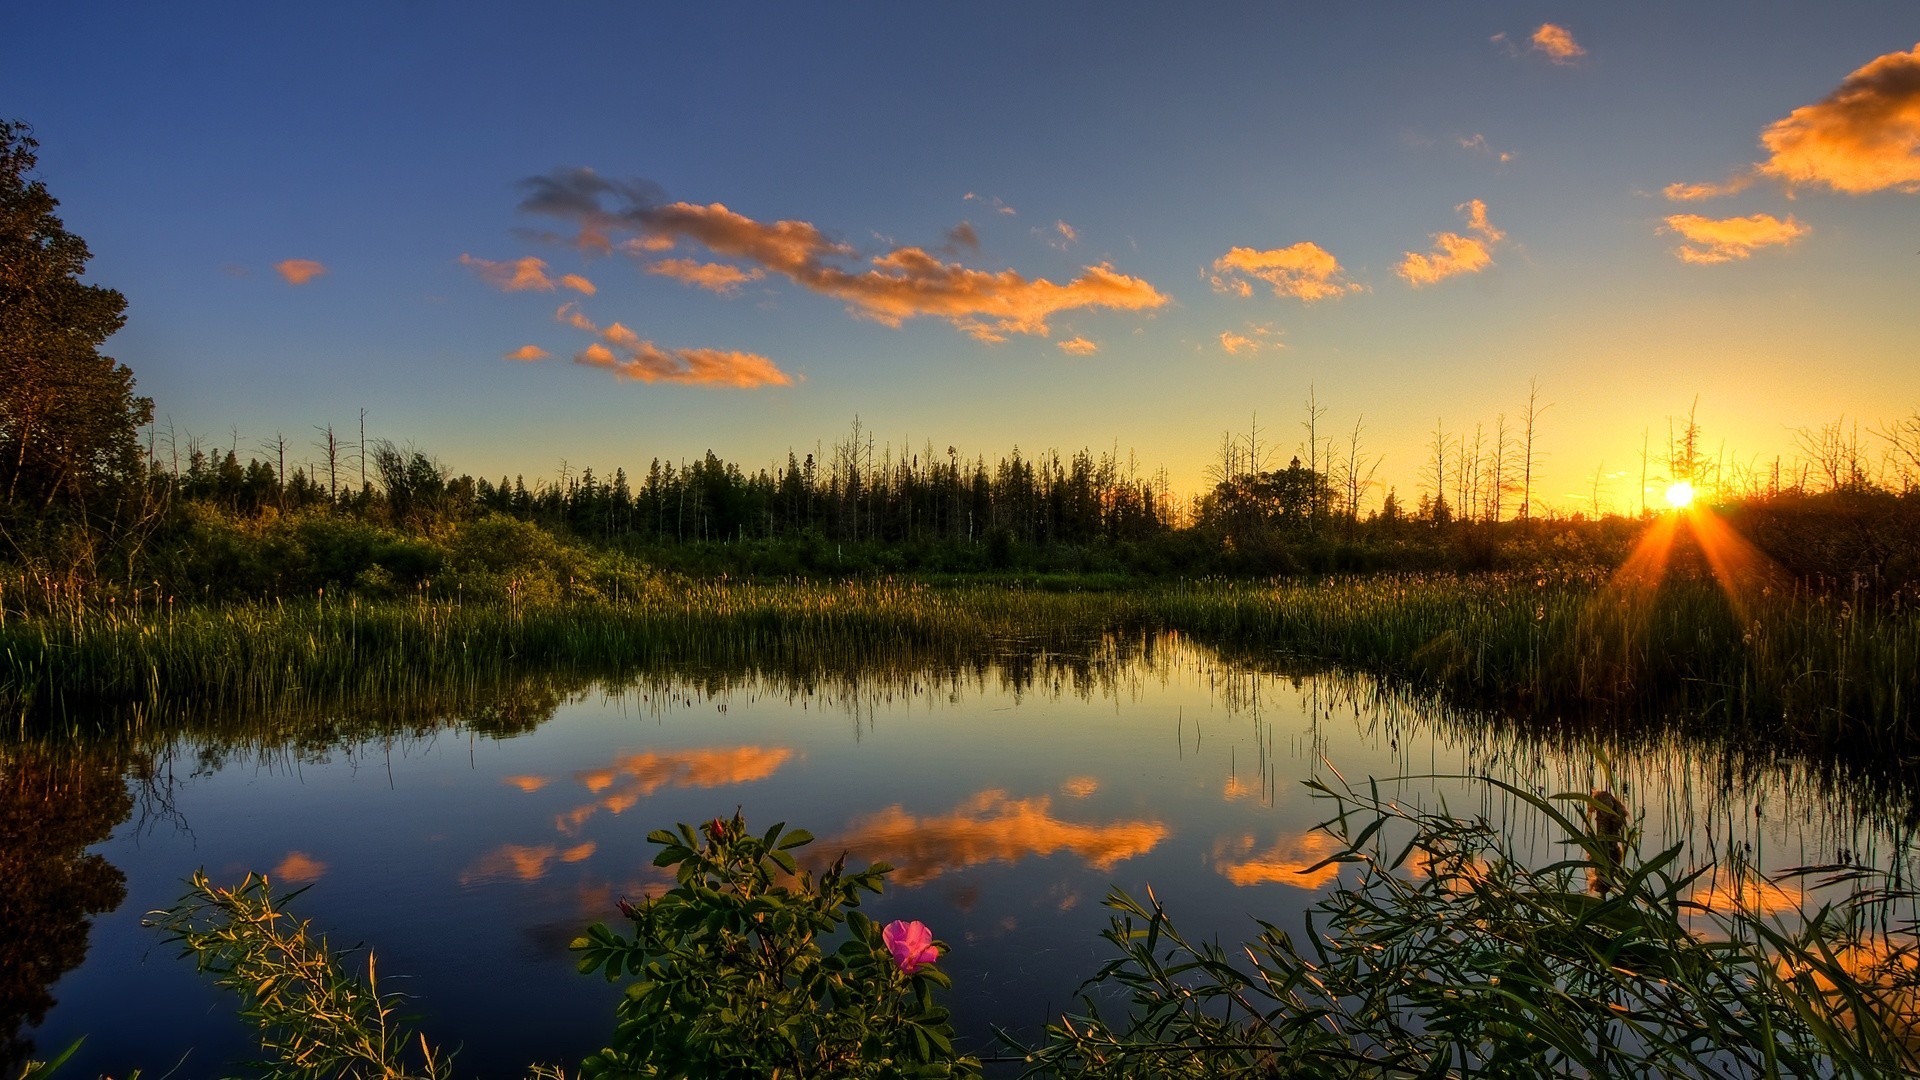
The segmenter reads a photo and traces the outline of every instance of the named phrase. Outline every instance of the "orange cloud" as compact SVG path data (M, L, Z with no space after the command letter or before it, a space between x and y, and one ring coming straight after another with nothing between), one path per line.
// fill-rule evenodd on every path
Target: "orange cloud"
M1056 343L1059 349L1071 355L1080 356L1091 355L1099 350L1098 344L1084 337L1077 337Z
M1277 297L1292 297L1311 303L1364 290L1362 285L1344 279L1344 273L1336 258L1312 241L1301 241L1288 247L1263 251L1245 247L1235 247L1212 263L1211 285L1216 290L1250 297L1251 285L1242 275L1266 281Z
M1682 261L1695 264L1713 264L1748 258L1756 248L1790 244L1809 234L1812 230L1789 215L1784 221L1764 213L1716 220L1690 214L1668 216L1662 230L1680 235L1687 242L1673 250Z
M1230 355L1253 354L1268 349L1279 349L1285 347L1277 339L1277 332L1268 324L1250 324L1246 326L1247 334L1241 334L1230 330L1221 332L1219 339L1222 349Z
M811 223L795 220L760 222L721 205L650 201L651 188L617 185L583 169L528 181L535 194L522 202L523 209L576 221L583 233L606 237L617 230L631 233L640 243L623 242L625 249L693 242L722 258L743 261L759 271L780 275L809 290L843 301L852 313L893 327L920 315L942 319L983 341L1000 341L1015 333L1048 336L1048 318L1062 311L1097 308L1138 311L1164 306L1167 298L1146 281L1121 274L1105 263L1086 267L1081 276L1063 284L1025 277L1012 270L987 272L943 260L919 247L898 247L869 259L864 268L851 269L838 263L858 257L853 246L832 239ZM609 211L601 203L607 195L627 204ZM671 276L692 271L690 266L658 271Z
M596 850L596 844L590 841L565 849L552 845L528 846L508 844L487 853L460 873L459 880L462 886L512 880L531 882L543 879L553 862L576 863L590 858Z
M1089 776L1078 776L1069 778L1062 783L1062 792L1072 798L1081 799L1091 796L1099 789L1099 783L1097 778Z
M545 777L526 775L517 775L503 778L503 782L520 790L527 793L536 792L552 781Z
M1477 199L1456 207L1456 212L1466 212L1469 231L1477 234L1471 237L1451 232L1434 234L1435 249L1429 254L1406 252L1396 272L1415 287L1436 283L1449 277L1481 271L1492 265L1491 246L1501 241L1505 234L1488 222L1485 203Z
M575 772L574 777L592 794L605 796L555 819L557 828L571 835L600 808L617 815L663 788L713 788L767 779L793 757L794 751L784 747L739 746L659 752L640 752L619 756L610 766Z
M506 359L518 361L537 361L549 358L550 354L539 346L527 344L505 355ZM508 778L510 783L517 778Z
M574 356L575 363L610 370L619 378L649 383L660 382L752 388L769 385L791 385L794 380L767 357L753 353L702 348L676 349L662 348L649 341L641 341L622 358L597 342Z
M1881 55L1848 75L1830 95L1815 104L1800 107L1763 129L1759 141L1769 156L1723 183L1674 183L1663 189L1668 199L1688 201L1734 193L1749 187L1757 179L1774 179L1791 189L1806 185L1855 195L1887 190L1920 194L1920 44L1912 50Z
M667 259L646 266L647 272L662 275L718 293L729 294L737 291L742 284L764 278L764 271L758 268L746 272L730 264L700 262L692 259Z
M1801 910L1806 900L1805 891L1797 884L1777 884L1756 878L1744 878L1736 882L1729 880L1732 875L1715 872L1705 881L1698 885L1688 897L1689 901L1716 913L1729 914L1738 911L1771 916Z
M583 276L575 274L566 274L560 278L559 284L563 287L591 296L597 294L597 287L588 279Z
M1316 830L1292 837L1283 837L1262 852L1254 853L1255 838L1250 834L1224 839L1216 843L1213 854L1215 866L1235 886L1277 883L1310 890L1322 887L1338 876L1340 864L1332 863L1310 869L1341 849L1341 845L1326 833Z
M303 285L326 273L328 269L319 261L307 259L288 259L275 264L273 268L291 285L298 286Z
M290 852L270 871L270 877L282 884L298 884L309 883L319 880L328 868L327 864L303 852L295 850Z
M556 320L600 336L603 342L594 342L573 357L576 364L610 370L616 377L650 383L661 382L752 388L769 385L791 385L794 379L768 358L755 353L698 348L668 350L642 338L617 321L602 330L573 303L567 303L555 311Z
M925 883L948 871L993 862L1014 862L1029 856L1045 856L1064 851L1080 856L1094 869L1106 871L1123 860L1146 854L1170 834L1163 823L1146 821L1118 822L1107 825L1086 825L1057 820L1051 814L1049 796L1014 801L1003 790L983 791L945 816L917 818L896 805L856 823L850 832L820 846L821 851L850 850L864 858L885 860L898 866L893 880L907 886Z
M1671 201L1696 201L1739 192L1752 185L1751 177L1742 175L1732 177L1724 183L1675 183L1667 185L1663 190L1663 194Z
M1531 37L1532 48L1546 54L1555 64L1569 65L1586 54L1586 50L1577 44L1569 30L1555 24L1547 23L1539 27Z
M1802 185L1822 186L1852 195L1892 189L1910 193L1920 192L1920 44L1911 51L1884 54L1851 73L1834 92L1816 104L1799 107L1767 128L1759 140L1770 156L1756 166L1756 172L1792 187Z
M463 253L458 261L472 269L485 282L503 291L552 291L555 287L554 282L546 275L546 261L531 256L505 262L477 258Z

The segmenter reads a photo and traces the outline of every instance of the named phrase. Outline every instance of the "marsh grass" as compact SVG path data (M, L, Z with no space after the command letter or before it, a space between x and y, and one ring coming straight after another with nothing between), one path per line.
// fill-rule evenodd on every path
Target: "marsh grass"
M796 671L866 666L961 664L985 654L1084 650L1103 635L1173 630L1250 657L1283 655L1348 666L1468 703L1553 719L1624 716L1712 732L1742 732L1812 751L1903 757L1913 753L1915 700L1920 698L1920 610L1898 595L1877 600L1788 588L1732 602L1709 581L1677 577L1651 590L1623 590L1599 575L1381 575L1273 583L1203 582L1073 591L1063 585L938 587L904 581L744 583L653 578L613 599L601 593L544 602L471 602L422 590L412 599L368 601L353 597L196 606L151 596L101 602L70 593L0 596L11 609L0 622L0 705L25 727L68 723L112 705L157 711L209 703L262 705L372 693L423 694L431 688L489 683L536 669L609 675L666 665Z
M1806 867L1788 874L1826 889L1834 898L1809 914L1777 919L1740 900L1710 907L1695 898L1706 869L1681 867L1678 847L1643 855L1609 795L1577 793L1547 797L1493 782L1552 823L1564 840L1564 855L1541 867L1517 856L1506 835L1488 821L1406 809L1367 789L1312 782L1335 815L1321 826L1340 846L1322 865L1340 865L1341 880L1310 909L1303 932L1258 922L1259 936L1238 951L1184 935L1150 892L1143 902L1117 890L1109 896L1111 960L1086 983L1079 1013L1060 1017L1037 1047L1013 1042L1035 1075L1058 1077L1417 1076L1889 1076L1920 1072L1913 895L1877 874L1850 866ZM1759 880L1737 864L1724 869L1748 883Z

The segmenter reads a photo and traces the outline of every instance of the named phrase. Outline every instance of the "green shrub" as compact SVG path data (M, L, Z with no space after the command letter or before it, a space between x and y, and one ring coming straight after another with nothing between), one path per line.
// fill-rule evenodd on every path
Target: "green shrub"
M597 924L573 942L582 973L604 972L609 981L629 977L610 1044L582 1064L588 1077L664 1076L946 1077L978 1075L978 1062L955 1054L948 1011L933 1001L933 988L951 986L943 971L896 959L877 924L857 910L863 892L880 893L886 864L848 873L842 857L818 876L799 868L792 852L812 841L810 834L776 825L760 836L751 835L739 814L701 826L655 831L647 839L662 846L654 864L676 868L676 886L663 896L624 907L636 931L630 939ZM844 929L845 935L833 952L823 951L822 940Z

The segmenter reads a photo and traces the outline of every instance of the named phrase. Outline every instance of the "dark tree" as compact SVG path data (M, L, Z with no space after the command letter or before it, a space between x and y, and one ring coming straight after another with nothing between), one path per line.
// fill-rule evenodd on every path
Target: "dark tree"
M97 521L142 474L137 429L151 420L152 402L133 393L133 373L98 351L107 338L124 324L125 299L119 292L79 281L91 254L83 240L65 229L44 184L27 176L37 164L36 143L25 124L0 120L0 509L15 523L63 515Z

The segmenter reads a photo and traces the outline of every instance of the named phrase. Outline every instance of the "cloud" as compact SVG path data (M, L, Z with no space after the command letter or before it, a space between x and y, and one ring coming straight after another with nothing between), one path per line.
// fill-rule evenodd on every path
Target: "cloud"
M1884 54L1851 73L1834 92L1816 104L1799 107L1764 130L1759 140L1770 156L1754 168L1758 174L1781 181L1790 188L1800 185L1822 186L1851 195L1890 189L1920 194L1920 44L1911 51Z
M809 290L843 301L853 314L891 326L921 315L941 319L984 341L1000 341L1015 333L1048 336L1048 319L1058 312L1091 308L1143 311L1166 304L1166 298L1146 281L1119 273L1106 263L1086 267L1081 276L1063 284L1025 277L1012 270L990 272L943 260L918 247L898 247L867 260L863 269L839 265L858 256L849 244L832 239L811 223L797 220L761 222L718 204L658 203L633 199L615 209L603 208L599 199L615 189L589 172L584 180L575 172L544 179L540 199L528 198L522 208L565 216L609 242L618 233L632 234L622 249L646 249L649 244L692 242L720 257L742 261L763 272L781 275Z
M287 283L296 286L304 285L327 272L327 268L319 261L308 259L288 259L273 265L274 270L280 274Z
M1258 324L1248 323L1244 334L1229 330L1221 332L1219 339L1222 349L1230 355L1249 355L1270 349L1280 349L1285 346L1278 340L1278 332L1269 324Z
M1789 215L1784 221L1762 212L1745 217L1714 219L1688 214L1667 217L1662 231L1679 234L1687 242L1673 250L1682 261L1697 264L1713 264L1748 258L1757 248L1790 244L1809 234L1812 230Z
M1462 149L1478 151L1493 157L1500 164L1512 163L1516 156L1512 151L1496 151L1489 143L1485 136L1480 133L1476 133L1469 137L1461 137L1457 139L1458 144Z
M718 293L729 294L737 291L743 283L761 280L766 274L757 267L747 272L729 264L700 262L692 259L666 259L647 265L646 270L650 273L662 275Z
M1800 107L1763 129L1759 141L1768 156L1723 183L1674 183L1664 189L1665 196L1676 201L1689 201L1739 192L1758 179L1778 180L1790 191L1805 185L1856 195L1888 190L1920 194L1920 44L1910 51L1884 54L1849 74L1833 92L1817 103Z
M1077 799L1084 799L1098 791L1100 785L1097 778L1089 776L1073 776L1063 781L1061 787L1062 792L1070 797Z
M597 294L597 287L588 279L583 276L575 274L568 274L561 277L559 283L563 287L591 296Z
M1060 219L1049 229L1034 228L1031 233L1040 239L1050 247L1063 252L1067 251L1078 239L1077 229Z
M527 793L536 792L551 782L548 778L534 775L515 775L502 778L505 783Z
M899 867L892 879L905 887L925 883L948 871L994 862L1015 862L1030 856L1046 856L1064 851L1081 857L1095 870L1106 871L1121 861L1148 853L1171 833L1166 825L1152 821L1124 821L1103 825L1077 824L1052 817L1049 796L1016 800L1000 789L978 793L946 815L915 817L896 805L857 822L849 832L819 846L821 851L851 850L868 859L884 859Z
M1545 53L1550 60L1557 64L1570 65L1586 54L1587 50L1577 44L1569 30L1555 24L1544 23L1531 36L1532 49Z
M289 852L270 872L269 876L277 883L282 885L311 883L319 880L328 869L328 865L304 852L295 850Z
M963 197L963 201L976 201L990 204L998 213L1009 216L1015 216L1017 211L1005 203L998 196L984 197L972 192L967 192Z
M596 843L590 841L565 849L552 844L536 846L506 844L484 855L460 873L459 880L462 886L512 880L531 883L544 878L552 862L575 863L585 861L595 853Z
M473 270L486 283L503 291L552 291L556 286L546 273L547 263L543 260L532 256L510 261L495 261L474 257L463 253L458 261Z
M947 254L958 255L964 251L977 253L980 249L980 241L976 230L970 222L963 221L946 232L946 242L940 250Z
M1254 852L1255 838L1250 834L1224 839L1215 845L1213 856L1216 869L1236 886L1276 883L1309 890L1317 889L1337 878L1340 868L1339 862L1319 865L1342 848L1333 837L1317 829L1292 837L1282 837L1263 851Z
M1671 201L1696 201L1740 192L1751 186L1752 180L1751 175L1737 175L1720 184L1708 183L1675 183L1667 185L1663 190L1663 194Z
M1250 297L1252 289L1247 277L1256 278L1268 283L1277 297L1293 297L1309 303L1363 291L1363 286L1345 279L1343 270L1335 257L1314 242L1302 241L1288 247L1263 251L1245 247L1235 247L1212 263L1213 276L1209 279L1213 289Z
M1450 232L1434 234L1435 249L1427 254L1406 252L1396 272L1416 288L1432 284L1453 276L1481 271L1492 265L1491 246L1501 241L1505 234L1488 222L1485 203L1476 199L1456 207L1456 212L1466 212L1468 219L1468 230L1477 235L1471 236Z
M601 329L573 303L566 303L555 312L556 320L601 337L573 357L576 364L610 370L616 377L649 383L660 382L752 388L769 385L791 385L795 379L766 357L755 353L699 348L669 350L639 337L633 330L617 322Z
M794 751L784 747L737 746L658 752L637 752L617 756L609 766L575 772L574 778L597 798L557 817L556 826L562 833L575 834L584 822L603 809L617 815L660 790L670 788L714 788L754 782L770 777L794 756Z
M505 359L519 361L538 361L547 359L552 355L539 346L527 344L505 355ZM515 778L509 778L509 782L514 782Z
M1084 337L1077 337L1056 343L1059 349L1071 355L1080 356L1091 355L1099 350L1099 344Z

